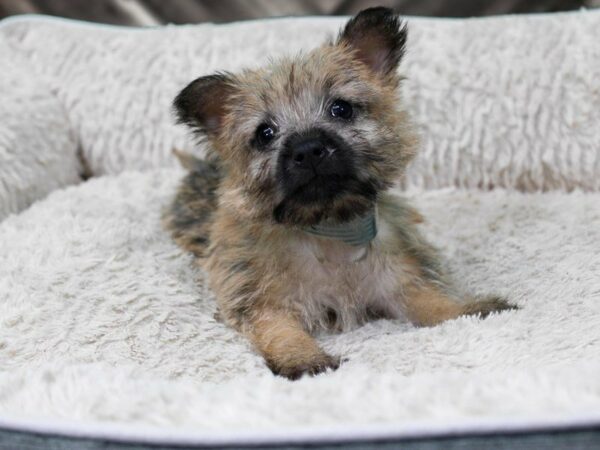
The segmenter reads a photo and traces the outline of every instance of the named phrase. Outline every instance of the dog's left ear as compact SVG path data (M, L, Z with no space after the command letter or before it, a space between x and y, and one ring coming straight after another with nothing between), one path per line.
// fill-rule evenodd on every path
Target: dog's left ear
M354 50L356 58L374 72L383 76L387 76L395 70L404 54L407 37L407 26L392 9L381 7L376 7L363 10L350 20L340 34L337 43L347 45Z

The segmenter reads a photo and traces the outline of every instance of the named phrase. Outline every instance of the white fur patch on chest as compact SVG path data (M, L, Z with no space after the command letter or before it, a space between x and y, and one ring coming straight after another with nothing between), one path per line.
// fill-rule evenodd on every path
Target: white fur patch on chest
M395 266L393 258L381 251L381 242L376 240L366 246L351 246L341 242L307 235L300 237L293 243L290 254L293 275L289 277L287 293L285 301L300 313L308 329L329 329L346 330L351 329L363 323L373 316L397 317L401 315L400 302L396 297L401 292L400 285L399 268Z

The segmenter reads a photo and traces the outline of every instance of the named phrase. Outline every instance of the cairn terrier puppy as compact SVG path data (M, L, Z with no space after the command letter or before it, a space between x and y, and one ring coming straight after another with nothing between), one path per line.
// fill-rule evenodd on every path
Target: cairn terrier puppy
M208 272L212 289L216 294L220 319L248 337L274 374L293 379L339 367L340 359L323 351L312 335L320 330L345 331L374 318L406 318L420 326L431 326L462 315L481 315L514 308L500 298L459 298L444 275L437 254L418 232L419 213L390 191L417 150L417 141L397 90L401 79L396 71L404 53L408 28L392 10L379 7L362 11L347 23L336 40L300 56L280 60L262 69L205 76L192 81L173 101L180 120L207 138L210 148L204 161L180 156L190 170L165 217L165 225L179 245L193 253Z

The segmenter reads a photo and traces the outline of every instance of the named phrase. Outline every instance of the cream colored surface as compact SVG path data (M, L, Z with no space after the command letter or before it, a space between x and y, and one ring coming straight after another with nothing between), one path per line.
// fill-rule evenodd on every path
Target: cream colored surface
M600 194L571 193L521 194L499 191L489 193L440 190L412 195L428 220L424 228L429 238L441 247L455 278L464 288L477 293L497 292L517 303L523 309L483 319L463 318L432 328L417 328L399 321L377 321L345 334L320 336L325 350L348 359L337 372L293 382L274 377L243 337L214 320L215 304L190 256L183 254L160 228L159 209L169 201L180 171L166 170L99 178L58 192L19 215L7 218L0 226L0 416L47 418L124 423L209 430L299 428L332 425L392 424L414 419L511 418L532 414L561 417L600 409L600 285Z
M586 416L600 408L600 170L599 12L579 12L565 15L504 17L477 20L411 19L409 52L404 64L406 101L423 135L423 150L408 174L409 195L424 213L426 234L443 252L460 286L476 293L497 292L516 302L523 309L485 319L463 318L432 328L417 328L402 322L378 321L347 333L319 337L327 351L349 358L337 372L293 383L272 376L243 338L214 320L214 302L190 256L181 253L159 226L160 208L170 201L181 171L159 167L176 165L169 152L174 145L191 150L193 140L174 124L169 109L174 94L195 76L262 62L267 58L314 45L341 25L342 19L289 19L215 27L211 25L136 30L96 27L40 18L13 20L0 24L0 37L21 55L11 76L19 86L34 86L47 94L50 122L32 121L58 138L44 141L49 147L29 145L27 132L6 147L28 168L35 156L60 155L58 165L44 165L31 179L52 185L36 198L59 186L74 183L76 142L97 175L108 175L61 190L0 222L0 417L47 418L71 421L148 425L165 431L187 426L200 431L307 429L332 426L355 428L365 424L398 426L414 419L434 423L455 420ZM2 120L0 130L7 135L31 122L34 103L9 88L0 108L14 123ZM35 199L0 189L0 211L20 211ZM0 182L12 189L15 175L26 178L27 170L1 164ZM30 68L17 74L19 60Z

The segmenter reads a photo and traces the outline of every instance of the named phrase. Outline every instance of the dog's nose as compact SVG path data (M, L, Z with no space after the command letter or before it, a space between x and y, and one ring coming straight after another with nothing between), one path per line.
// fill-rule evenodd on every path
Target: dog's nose
M295 143L292 149L291 156L292 164L297 168L304 168L308 169L317 167L328 154L325 144L320 139L310 138Z

